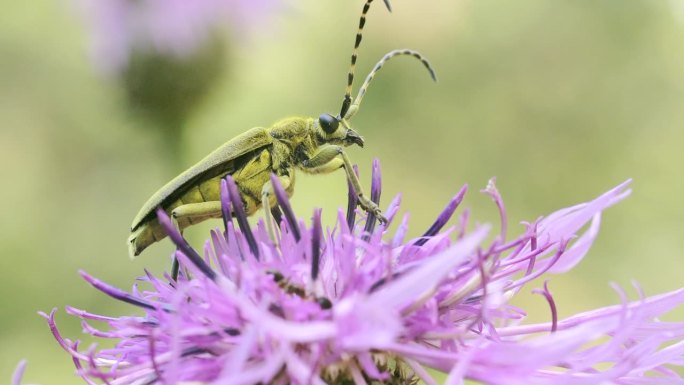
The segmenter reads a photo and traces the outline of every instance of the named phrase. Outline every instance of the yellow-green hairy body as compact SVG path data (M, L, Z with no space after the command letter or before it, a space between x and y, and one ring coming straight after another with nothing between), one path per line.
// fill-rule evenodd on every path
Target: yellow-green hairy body
M270 176L276 173L289 196L293 192L295 177L295 168L311 173L324 173L334 171L345 164L341 147L354 143L362 144L362 140L353 130L340 127L330 134L322 130L317 119L305 117L294 117L281 120L268 128L257 127L249 130L224 144L199 162L172 180L150 197L133 220L129 242L130 256L136 256L150 245L165 238L166 234L157 220L155 210L160 207L175 220L180 230L210 218L220 217L220 180L230 173L238 187L247 215L251 215L263 206L264 198L268 199L265 209L269 209L276 204L270 189Z

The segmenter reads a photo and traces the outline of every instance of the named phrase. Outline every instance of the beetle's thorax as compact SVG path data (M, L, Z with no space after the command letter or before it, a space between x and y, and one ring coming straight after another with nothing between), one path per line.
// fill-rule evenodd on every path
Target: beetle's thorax
M275 123L269 128L269 132L273 140L271 152L272 156L273 169L277 174L279 170L285 172L298 164L313 154L318 146L315 136L314 119L307 117L291 117L279 121Z

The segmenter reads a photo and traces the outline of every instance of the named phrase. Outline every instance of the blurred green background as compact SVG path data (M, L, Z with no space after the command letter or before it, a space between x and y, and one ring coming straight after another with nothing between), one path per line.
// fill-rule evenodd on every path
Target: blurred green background
M402 57L390 63L375 80L353 125L366 137L366 147L348 152L360 166L364 185L369 185L370 163L375 156L382 160L384 204L396 193L403 193L403 209L411 213L411 236L419 236L463 183L471 184L465 204L479 222L497 222L497 213L489 198L477 192L495 175L510 214L510 236L522 231L519 221L532 220L553 210L590 199L629 177L634 179L632 197L606 212L597 242L585 261L569 274L553 277L550 285L562 316L619 301L607 284L612 281L629 288L635 279L649 295L684 286L684 179L684 8L677 2L641 0L457 0L425 1L393 0L394 12L389 14L379 1L371 10L357 69L361 80L380 56L393 48L415 48L430 58L440 80L434 85L418 63ZM158 131L145 129L151 121L128 108L121 85L97 72L87 55L88 32L67 1L8 2L0 19L0 161L2 216L0 223L0 312L0 381L6 381L18 360L29 359L26 382L56 385L78 383L69 357L56 345L38 311L59 307L57 321L66 337L81 338L79 322L62 312L66 304L105 314L123 314L131 311L86 285L77 275L78 268L125 289L144 267L159 273L168 267L169 241L152 247L133 263L128 259L125 242L131 220L147 197L183 167L190 165L227 140L249 128L268 125L281 117L338 112L361 1L301 1L286 2L250 39L237 36L227 44L220 77L182 128L177 146L166 143ZM300 216L307 218L316 205L324 208L324 219L331 224L337 207L346 202L346 183L342 173L316 177L300 175L293 203ZM541 296L517 298L533 321L548 320L548 309ZM214 222L188 231L198 245Z

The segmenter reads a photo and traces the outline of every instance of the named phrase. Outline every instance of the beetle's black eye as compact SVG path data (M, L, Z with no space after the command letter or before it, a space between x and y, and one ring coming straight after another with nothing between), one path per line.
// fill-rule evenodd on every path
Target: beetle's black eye
M322 114L319 118L319 122L322 128L327 134L331 134L337 130L339 123L339 122L336 118L329 114Z

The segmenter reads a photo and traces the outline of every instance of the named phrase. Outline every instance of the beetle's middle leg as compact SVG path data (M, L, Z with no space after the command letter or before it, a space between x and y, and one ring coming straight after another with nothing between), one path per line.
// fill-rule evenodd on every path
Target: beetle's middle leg
M330 173L344 166L347 177L358 197L360 206L366 211L375 215L381 223L385 224L389 221L382 215L382 212L378 206L364 194L359 179L353 171L351 161L341 146L335 145L324 145L311 158L301 163L308 173Z
M268 182L262 187L262 206L264 210L265 221L269 237L273 245L277 245L275 234L275 230L273 224L273 220L271 211L273 195L273 187L272 183ZM283 188L283 189L287 190L291 183L291 178L288 176L278 176L278 178Z

